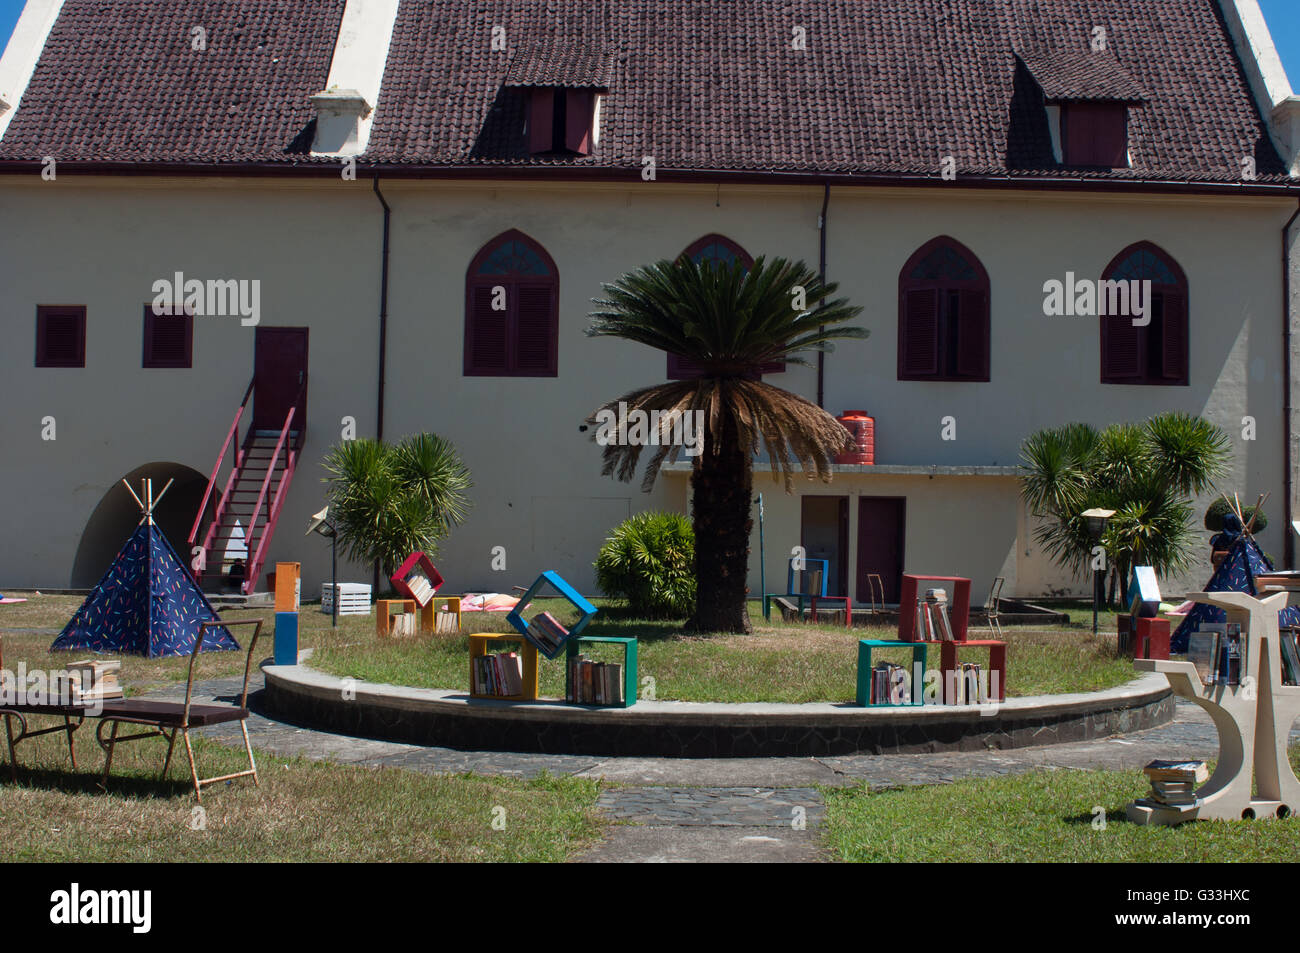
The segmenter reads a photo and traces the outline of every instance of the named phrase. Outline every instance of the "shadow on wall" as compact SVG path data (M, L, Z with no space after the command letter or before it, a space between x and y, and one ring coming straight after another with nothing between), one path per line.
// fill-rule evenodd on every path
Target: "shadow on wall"
M119 480L115 480L103 496L88 520L75 556L70 581L71 588L90 589L98 583L123 545L134 531L142 516L139 506ZM206 477L189 467L175 463L157 462L140 466L123 477L139 495L141 479L152 479L155 498L159 495L169 479L174 482L154 511L155 521L179 556L189 565L187 538L207 483ZM216 503L210 500L206 516L210 519Z

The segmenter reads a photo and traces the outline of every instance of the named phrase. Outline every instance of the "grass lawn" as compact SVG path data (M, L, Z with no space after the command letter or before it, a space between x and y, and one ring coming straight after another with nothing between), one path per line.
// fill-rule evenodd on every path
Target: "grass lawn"
M96 787L104 757L93 740L94 724L88 722L78 733L78 773L71 772L61 734L23 742L18 786L9 781L7 765L0 781L0 838L9 861L98 862L373 862L562 861L599 839L604 823L594 808L600 785L595 781L549 776L527 781L471 776L427 776L395 768L373 769L259 755L260 790L247 779L205 789L206 830L195 830L195 803L183 752L173 762L170 782L157 780L167 744L158 738L118 746L107 795ZM242 752L199 739L196 745L201 772L215 774L248 767ZM496 817L504 818L502 830L492 827Z
M661 700L740 702L749 701L786 702L853 701L856 683L857 640L864 637L895 639L895 628L766 624L756 615L754 636L683 636L679 624L620 618L617 612L601 611L586 630L591 635L635 635L639 641L639 676L653 678L656 697ZM355 638L328 638L320 641L311 666L333 674L373 682L468 691L468 636L377 643L372 619L348 621ZM1114 636L1092 637L1090 630L1062 629L1029 632L1007 628L1009 695L1016 696L1098 690L1123 684L1134 677L1131 661L1114 656ZM476 613L464 615L464 632L511 631L503 613ZM541 691L544 696L563 697L563 659L541 662ZM536 601L535 605L570 625L577 616L565 600ZM622 659L618 646L583 646L588 657L612 661ZM877 651L872 657L910 665L910 649ZM927 657L931 667L938 668L939 647L931 646ZM961 654L976 661L988 655L974 648Z
M1173 828L1129 824L1124 813L1127 803L1148 793L1148 784L1140 772L1054 770L1016 776L876 792L841 788L824 790L827 804L824 841L839 860L856 862L1293 862L1300 860L1300 818L1260 820L1236 823L1196 822ZM1106 829L1093 827L1096 806L1105 809ZM1291 762L1300 767L1300 748L1291 749Z

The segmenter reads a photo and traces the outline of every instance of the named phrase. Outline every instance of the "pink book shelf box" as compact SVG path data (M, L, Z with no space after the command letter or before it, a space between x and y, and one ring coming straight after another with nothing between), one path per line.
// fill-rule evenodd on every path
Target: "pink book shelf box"
M444 582L443 578L426 555L422 552L413 552L390 578L396 592L407 598L414 599L421 608L427 606Z

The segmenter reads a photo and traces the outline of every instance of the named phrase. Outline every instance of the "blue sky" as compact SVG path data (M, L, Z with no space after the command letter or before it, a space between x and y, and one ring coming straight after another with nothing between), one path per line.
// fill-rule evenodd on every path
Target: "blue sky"
M1259 0L1293 87L1300 90L1300 4L1293 0ZM6 46L25 0L0 0L0 46Z

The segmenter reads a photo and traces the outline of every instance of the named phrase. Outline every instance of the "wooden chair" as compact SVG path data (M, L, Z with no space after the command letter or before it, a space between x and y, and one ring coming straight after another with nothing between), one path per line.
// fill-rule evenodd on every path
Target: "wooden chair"
M1004 584L1004 577L996 577L991 588L984 607L991 632L999 638L1003 638L1003 633L1000 626L999 615L1000 594Z
M200 803L202 786L251 775L256 786L260 786L246 725L248 686L253 656L262 627L262 619L236 622L203 622L190 658L184 703L143 699L130 699L105 703L96 738L107 755L100 787L106 789L116 743L163 736L170 741L161 778L167 778L177 733L181 734L187 752L196 798ZM196 705L192 703L195 662L202 650L202 644L208 627L232 627L241 625L255 625L248 649L239 705ZM250 767L246 770L209 778L199 778L190 735L191 729L231 721L239 722ZM147 726L154 730L124 736L117 735L121 724ZM105 739L104 730L111 722L112 732Z

